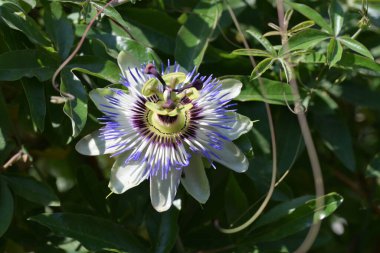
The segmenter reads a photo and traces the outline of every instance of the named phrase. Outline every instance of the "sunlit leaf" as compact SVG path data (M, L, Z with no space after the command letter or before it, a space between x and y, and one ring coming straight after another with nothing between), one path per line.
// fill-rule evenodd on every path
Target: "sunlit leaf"
M329 10L330 19L333 29L335 37L336 36L338 36L342 28L344 20L344 15L343 10L338 0L332 0Z
M329 34L326 33L315 29L308 29L298 33L290 38L288 42L288 47L286 48L282 48L279 53L280 56L285 50L286 49L289 51L300 49L308 49L313 47L320 43L320 42L329 38Z
M375 177L380 178L380 154L377 154L368 165L366 169L366 176L369 177Z
M79 134L84 127L86 123L87 119L87 104L88 100L86 91L83 86L80 80L72 73L69 71L65 70L61 72L61 88L60 86L61 91L68 93L74 96L75 98L71 100L67 100L63 108L65 114L70 118L72 125L72 136L75 137Z
M61 58L62 59L66 58L70 52L74 42L74 32L73 27L71 23L67 18L65 13L60 3L56 2L53 2L46 6L46 10L44 18L46 25L46 29L58 52Z
M327 48L327 61L330 67L330 68L340 61L342 57L343 49L340 43L340 42L335 39L331 39Z
M352 50L369 58L373 60L374 58L369 50L361 43L347 36L341 36L343 37L339 37L338 39L342 44L346 46Z
M179 64L189 71L194 67L198 68L202 61L214 28L215 29L222 12L222 4L214 2L214 3L205 0L201 0L195 7L184 25L180 29L176 40L175 57Z
M312 20L327 32L332 33L332 29L330 26L322 16L315 10L308 6L304 4L295 3L290 1L291 0L286 0L286 3L289 5L298 12L300 13L311 20Z
M259 77L264 73L273 65L274 59L272 58L266 58L257 64L255 68L253 70L251 74L251 78L254 79L258 78Z
M286 105L286 103L292 104L294 101L290 86L288 84L268 79L264 78L260 78L263 84L262 87L257 79L253 80L248 79L248 77L240 76L233 76L243 82L243 87L241 92L238 97L235 98L235 100L243 102L248 101L264 101L271 104L275 104Z
M238 50L234 50L232 53L237 55L252 56L263 57L268 58L273 56L267 52L263 50L255 49L236 49Z
M17 12L13 4L5 4L0 7L0 18L11 28L20 31L26 35L32 42L38 44L42 46L49 46L49 42L46 37L46 36L41 30L37 23L31 18L23 13Z
M298 24L292 27L289 31L289 32L294 33L296 33L311 27L315 25L315 22L310 20L311 21L305 21Z

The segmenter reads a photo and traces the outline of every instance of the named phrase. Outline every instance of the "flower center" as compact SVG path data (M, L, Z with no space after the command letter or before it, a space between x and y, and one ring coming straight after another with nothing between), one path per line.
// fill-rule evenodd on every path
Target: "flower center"
M148 110L146 114L146 119L149 126L152 131L157 133L158 134L171 135L182 132L182 131L186 130L187 127L189 122L189 113L184 111L183 111L179 113L175 116L161 115L153 111L149 110Z
M161 75L152 64L148 64L145 69L145 73L152 75L156 78L151 78L143 84L142 93L145 97L150 97L155 96L155 98L147 101L145 105L148 109L146 115L146 120L152 131L153 131L159 134L168 134L170 135L179 133L187 128L189 121L189 110L194 106L191 102L199 97L199 90L201 90L203 86L203 82L201 80L197 79L190 83L186 82L187 76L184 72L175 72Z

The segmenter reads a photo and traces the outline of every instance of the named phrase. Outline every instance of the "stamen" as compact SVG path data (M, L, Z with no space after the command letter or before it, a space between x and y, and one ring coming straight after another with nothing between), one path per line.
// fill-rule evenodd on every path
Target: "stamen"
M160 81L163 86L163 89L166 90L166 86L167 86L161 75L157 70L153 64L150 63L146 65L146 67L144 71L146 74L150 74L154 76Z
M194 83L190 83L192 84L190 85L198 90L201 90L203 87L203 82L199 79L197 79L192 82Z
M193 87L197 89L197 90L201 90L203 87L203 81L199 79L194 80L192 83L186 85L180 89L173 89L173 91L177 92L181 92L185 90Z

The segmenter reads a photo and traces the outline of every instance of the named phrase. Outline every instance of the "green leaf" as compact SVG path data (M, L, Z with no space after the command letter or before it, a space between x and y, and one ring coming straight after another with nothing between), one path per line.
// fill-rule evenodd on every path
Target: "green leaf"
M56 48L61 58L61 59L65 59L69 54L74 42L74 32L72 24L66 16L60 3L58 2L53 2L46 6L45 5L45 9L44 20L46 25L46 29Z
M145 253L149 251L142 243L127 230L111 221L101 218L89 215L68 213L56 213L52 214L41 214L28 219L39 223L42 225L46 226L54 232L69 237L73 238L79 241L89 250L96 251L104 249L119 250L136 253Z
M331 85L328 90L331 93L335 96L345 101L349 102L353 104L378 110L380 110L380 102L379 98L380 96L380 92L377 88L363 82L355 80L344 81L344 85Z
M45 89L43 83L37 81L33 79L28 79L24 78L20 80L23 87L28 103L30 111L31 116L34 126L42 132L44 131L44 128L46 112Z
M140 64L154 61L156 65L160 66L161 64L161 60L157 54L151 48L147 47L146 47L135 41L127 38L120 38L118 41L118 48L120 51L124 51L131 55L131 57L135 58L138 63Z
M224 203L227 219L230 224L236 222L242 214L243 213L247 210L248 210L249 206L247 198L241 188L239 184L235 178L234 174L230 173L225 189L224 197L225 201L225 203Z
M288 42L288 46L287 51L291 51L300 49L304 49L305 50L313 47L320 43L320 42L329 38L329 34L326 33L315 29L308 29L298 33L290 38ZM279 53L279 55L281 55L285 52L285 48L282 48Z
M279 59L279 63L280 61L283 71L284 71L287 83L290 83L291 79L292 81L293 75L293 71L289 64L284 59L280 58Z
M327 61L329 65L330 68L340 61L342 57L343 49L340 43L340 42L333 38L332 38L329 43L328 47L327 48Z
M120 79L120 70L116 64L112 61L108 60L95 56L76 56L69 65L66 66L66 69L71 69L71 71L76 71L97 77L108 81L112 83L119 83Z
M189 71L194 67L198 68L202 61L212 34L217 24L222 12L222 4L219 2L212 2L205 0L200 0L198 4L194 8L192 12L185 23L178 32L175 49L175 57L179 64L187 70Z
M318 92L316 90L315 94L317 95L314 107L312 107L313 114L314 118L315 126L325 143L328 148L333 152L342 163L345 167L354 172L356 166L355 157L351 136L349 129L346 123L340 115L337 110L338 106L334 100L326 93Z
M107 205L105 196L108 194L107 189L104 185L99 179L94 167L87 166L83 166L83 165L78 168L76 173L78 185L80 191L86 201L91 205L98 215L105 216L107 215Z
M61 83L60 90L70 94L76 97L72 100L67 100L63 108L64 113L70 118L72 126L72 136L77 137L84 127L87 119L87 112L88 114L87 105L88 99L86 91L83 86L81 82L74 74L67 70L63 70L61 73Z
M330 193L324 196L324 204L322 210L315 211L316 205L316 199L308 200L302 204L302 201L306 201L307 197L304 197L300 199L293 200L289 203L283 203L268 212L268 215L264 214L258 222L262 219L261 223L266 225L268 225L259 229L253 233L251 239L257 242L269 242L279 240L287 237L303 230L309 227L317 220L322 220L332 214L339 206L343 201L343 197L336 193ZM319 213L319 216L315 215Z
M171 252L172 249L176 242L179 231L178 218L179 212L176 208L172 207L169 211L162 213L159 227L157 239L154 251L156 253L167 253Z
M380 178L380 153L377 153L372 160L368 165L366 168L366 177L373 177Z
M380 71L380 64L377 63L369 58L348 52L343 52L341 60L337 63L334 67L352 70L370 70L374 72L375 73L379 73ZM316 53L311 53L313 54L308 54L301 58L300 61L304 63L311 63L316 64L314 63L325 64L326 62L326 58L324 54Z
M277 205L268 211L263 214L257 221L254 225L255 230L266 225L268 225L274 222L276 222L284 218L289 214L292 209L299 208L309 201L314 200L311 195L306 195L291 200L284 203L281 203Z
M37 77L41 81L45 81L51 78L56 68L56 63L54 55L45 51L41 50L31 49L26 49L24 50L17 50L4 53L0 55L0 80L7 81L12 81L20 79L23 77Z
M273 56L267 52L263 50L255 49L237 49L232 52L232 54L238 55L251 56L262 57L269 58Z
M335 37L336 36L338 36L343 26L344 18L344 14L343 10L341 6L337 0L332 0L329 10L330 19L333 29Z
M332 29L328 23L317 11L306 5L297 3L294 3L288 0L284 1L295 10L311 20L312 20L327 32L332 33Z
M145 8L141 9L135 8L129 8L125 10L124 14L129 25L129 29L133 39L146 46L151 47L167 54L173 55L176 45L176 37L180 26L176 19L173 18L165 12L154 9Z
M289 31L291 33L296 33L311 27L315 25L315 22L310 20L309 21L305 21L298 24L292 27Z
M31 18L20 11L17 5L11 4L5 4L0 7L0 18L11 28L19 31L25 34L33 43L38 44L42 46L49 46L50 42L47 40L46 36L40 29L38 24Z
M0 114L2 118L1 117L0 124L0 153L3 153L6 148L8 142L10 138L10 133L11 129L10 129L12 125L10 120L7 106L1 89L0 90ZM0 159L2 158L0 155Z
M8 229L12 221L13 215L14 204L13 197L5 181L0 176L0 215L1 219L0 224L0 236L1 238Z
M46 206L59 206L60 202L58 198L51 188L45 184L40 182L35 179L31 177L15 176L6 175L2 178L7 182L9 186L15 194L19 196L32 202Z
M251 74L251 79L255 79L259 77L263 74L273 65L274 59L272 58L266 58L257 64L256 66L253 70Z
M373 60L374 60L374 58L369 50L361 43L353 39L348 36L341 36L343 37L339 37L338 39L342 44L346 46L352 50L369 58Z
M294 102L293 96L291 91L291 87L288 84L264 78L261 78L263 84L262 87L257 79L251 80L244 76L234 76L233 78L239 79L243 83L243 87L240 94L234 100L243 102L250 101L259 101L266 102L272 104L286 105L286 101L290 104Z
M254 28L250 28L250 29L246 31L246 32L258 41L273 57L275 57L277 56L277 52L276 51L272 45L259 31Z

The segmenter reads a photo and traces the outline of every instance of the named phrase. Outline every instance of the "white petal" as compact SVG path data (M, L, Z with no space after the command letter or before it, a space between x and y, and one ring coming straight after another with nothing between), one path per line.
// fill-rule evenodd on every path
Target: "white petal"
M191 158L190 163L187 167L183 168L184 175L181 179L181 182L187 192L199 202L203 204L209 199L210 193L209 183L205 172L203 163L200 155L193 154Z
M123 51L122 50L119 54L117 59L119 67L121 70L124 77L126 77L130 84L130 85L135 86L139 85L138 84L132 77L130 73L129 68L133 69L135 66L139 66L140 64L136 58L131 54L127 52Z
M222 100L230 100L236 97L240 94L242 86L242 84L239 80L233 79L225 79L220 81L222 85L220 94L221 98L223 96Z
M111 104L110 104L108 100L105 96L117 96L113 90L108 88L100 88L90 91L89 95L91 99L99 110L103 110L106 108L100 105L110 106L115 107Z
M117 151L118 147L111 147L113 146L119 142L120 140L119 138L110 140L104 140L104 136L101 136L100 130L98 130L84 137L76 144L75 149L80 153L84 155L94 156L99 155L113 153Z
M171 206L177 191L178 185L180 181L182 170L172 169L168 174L167 179L161 179L161 175L155 176L150 176L150 192L151 202L153 206L158 212L162 212L168 210Z
M244 172L248 169L249 165L248 159L245 156L235 144L231 142L225 140L223 149L221 150L212 149L215 154L218 155L218 159L213 156L212 160L213 160L225 166L230 169L240 173Z
M250 131L253 125L253 122L247 117L243 115L233 112L228 112L227 115L236 120L226 125L231 129L224 129L218 128L219 131L230 140L234 140L240 137L241 135L246 133Z
M139 161L131 161L126 164L124 163L129 156L130 152L126 153L128 154L124 154L118 157L111 170L111 173L109 185L108 185L112 192L120 194L140 184L144 180L148 178L149 172L146 168L146 163Z

